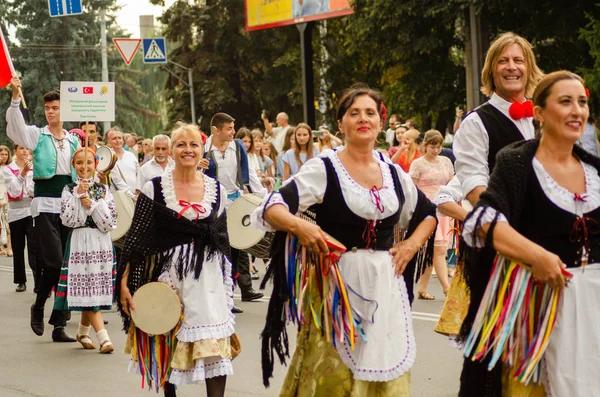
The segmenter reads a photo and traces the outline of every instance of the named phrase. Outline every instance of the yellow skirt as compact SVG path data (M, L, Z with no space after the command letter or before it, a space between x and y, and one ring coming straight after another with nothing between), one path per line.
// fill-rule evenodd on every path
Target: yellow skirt
M410 397L410 371L390 382L372 382L355 380L351 371L343 362L336 349L316 327L313 323L310 311L306 310L309 306L305 305L305 318L310 322L304 325L298 335L296 346L284 383L279 396L317 397ZM316 294L311 294L311 300L316 308L320 306L320 300Z
M455 275L452 280L439 320L434 330L440 334L449 335L455 335L459 334L463 322L469 308L470 296L464 279L460 267L456 271Z
M503 397L546 397L546 394L543 385L539 385L531 384L527 386L524 385L511 377L511 373L510 369L504 369L503 374L502 381Z

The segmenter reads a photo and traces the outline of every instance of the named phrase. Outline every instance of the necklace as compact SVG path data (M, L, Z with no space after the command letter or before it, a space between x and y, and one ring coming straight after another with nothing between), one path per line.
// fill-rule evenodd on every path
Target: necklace
M64 140L66 137L66 136L61 139L57 138L53 135L51 133L51 137L58 143L58 147L61 151L64 150Z

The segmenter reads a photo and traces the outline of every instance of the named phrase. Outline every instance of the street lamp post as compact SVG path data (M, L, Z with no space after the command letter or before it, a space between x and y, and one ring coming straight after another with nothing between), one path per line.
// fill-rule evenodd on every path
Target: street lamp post
M180 64L170 60L167 60L168 63L187 71L188 73L188 82L186 82L171 70L165 66L165 68L170 74L176 78L183 84L189 88L190 94L191 118L192 125L197 123L195 109L194 85L193 84L193 70Z

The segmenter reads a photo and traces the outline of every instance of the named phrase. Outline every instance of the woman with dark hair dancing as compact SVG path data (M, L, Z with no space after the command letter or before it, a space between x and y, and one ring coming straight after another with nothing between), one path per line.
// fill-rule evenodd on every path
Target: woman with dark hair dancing
M432 234L436 227L435 207L415 186L409 176L400 170L399 166L385 163L374 149L375 140L385 121L385 109L380 93L362 87L349 89L341 98L337 113L339 127L345 136L345 146L309 160L277 193L272 193L252 215L253 222L259 227L278 230L273 245L272 263L266 278L273 277L275 284L262 337L263 380L267 386L273 370L273 349L283 361L288 349L285 328L286 317L301 325L296 348L281 394L285 396L408 396L410 392L409 372L414 362L416 350L410 309L417 253L429 239L426 256L430 262L433 248ZM408 231L404 241L394 243L396 226ZM313 218L314 223L293 215L300 213ZM284 306L284 296L290 297Z

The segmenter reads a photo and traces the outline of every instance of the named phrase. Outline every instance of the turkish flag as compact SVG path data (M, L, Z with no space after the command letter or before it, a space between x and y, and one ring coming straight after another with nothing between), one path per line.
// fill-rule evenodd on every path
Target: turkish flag
M1 28L0 29L0 84L0 88L3 88L10 84L11 79L13 74L12 67L12 61L8 51L8 47Z
M93 94L93 87L89 87L90 86L86 87L83 87L83 94Z

